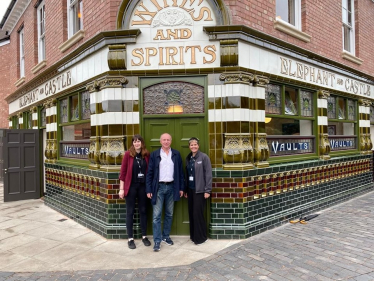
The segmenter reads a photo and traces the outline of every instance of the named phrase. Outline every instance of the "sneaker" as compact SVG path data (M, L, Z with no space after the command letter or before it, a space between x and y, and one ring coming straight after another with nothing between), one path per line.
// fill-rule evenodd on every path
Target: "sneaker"
M135 242L134 244L134 240L129 240L128 243L128 247L131 249L135 249L136 247Z
M160 242L155 242L153 249L155 252L161 251L160 250Z
M151 246L151 242L149 241L147 237L146 237L142 239L142 241L145 247L146 246Z
M170 246L174 244L170 237L169 237L162 239L162 241Z

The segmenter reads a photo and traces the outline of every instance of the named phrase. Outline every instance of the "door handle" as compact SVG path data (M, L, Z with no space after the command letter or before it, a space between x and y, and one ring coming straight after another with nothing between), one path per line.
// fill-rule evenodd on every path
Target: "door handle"
M4 173L6 173L8 169L3 169Z

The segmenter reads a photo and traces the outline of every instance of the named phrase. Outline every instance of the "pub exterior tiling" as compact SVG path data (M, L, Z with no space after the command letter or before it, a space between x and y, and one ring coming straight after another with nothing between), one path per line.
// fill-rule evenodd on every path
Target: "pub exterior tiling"
M118 197L120 164L134 134L142 134L150 151L159 149L159 136L166 131L173 136L172 148L180 150L182 157L188 154L188 139L193 136L200 138L201 149L209 155L213 169L213 189L206 212L209 237L216 239L243 239L282 224L293 218L319 210L373 189L372 127L374 123L374 60L370 52L372 43L369 38L374 31L374 3L370 0L316 2L311 0L273 1L174 0L70 1L17 1L10 3L11 12L1 22L1 29L8 31L10 44L0 47L13 54L6 65L13 76L7 98L9 109L9 129L39 130L43 136L43 195L46 204L107 238L113 239L126 238L126 202ZM176 204L172 235L188 234L188 218L187 205L184 199ZM135 236L140 237L139 218L136 214Z

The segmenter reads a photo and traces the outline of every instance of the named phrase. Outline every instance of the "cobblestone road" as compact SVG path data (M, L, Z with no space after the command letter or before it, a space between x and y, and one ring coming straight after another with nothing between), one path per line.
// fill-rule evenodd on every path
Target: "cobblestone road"
M107 280L249 280L353 280L364 281L374 280L374 191L370 193L340 204L326 210L317 212L320 215L306 224L288 224L243 241L200 261L185 266L123 270L98 271L93 269L89 271L63 272L48 272L26 273L0 272L0 280ZM208 243L214 243L213 239ZM146 256L143 262L147 262Z

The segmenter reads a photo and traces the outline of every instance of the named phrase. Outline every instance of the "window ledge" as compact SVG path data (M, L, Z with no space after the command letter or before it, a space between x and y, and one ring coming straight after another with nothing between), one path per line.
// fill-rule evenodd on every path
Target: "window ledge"
M342 58L346 59L359 65L361 65L363 62L364 61L359 58L346 51L343 51L342 54Z
M297 28L290 24L282 20L276 19L274 22L274 28L287 34L292 36L305 42L310 42L311 38L311 36L297 29Z
M47 65L47 60L44 60L42 61L33 67L31 70L33 74L37 73L38 71Z
M24 83L25 81L25 77L22 77L13 84L17 87Z
M73 36L63 43L58 47L62 53L69 49L72 46L77 42L83 38L84 38L85 34L85 32L84 30L80 30L73 35Z

